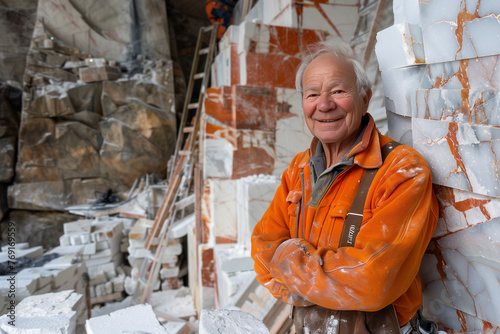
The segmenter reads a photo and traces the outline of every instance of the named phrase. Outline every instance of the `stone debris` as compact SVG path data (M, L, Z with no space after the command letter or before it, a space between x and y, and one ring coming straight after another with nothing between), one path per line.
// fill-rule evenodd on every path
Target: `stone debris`
M15 318L10 318L8 313L0 317L0 332L8 334L30 334L34 333L55 334L70 334L75 333L77 324L83 324L87 318L87 309L82 295L77 293L72 290L67 290L55 293L48 293L40 295L27 297L20 302L15 308Z
M219 309L215 310L203 309L200 318L200 323L199 334L211 334L215 333L238 334L268 334L269 332L268 328L259 320L250 314L239 310L229 309Z
M81 220L65 223L64 228L65 233L60 238L61 245L53 250L55 252L62 252L58 249L65 247L70 249L77 246L80 251L71 255L74 261L86 264L89 280L90 302L91 305L122 299L124 293L125 271L122 267L124 263L124 256L121 245L123 239L125 226L131 224L131 220L127 218L106 217L102 217L91 220Z
M86 321L85 327L87 334L98 334L121 333L137 333L166 334L171 333L160 323L155 314L151 305L145 304L140 304L138 305L132 306L109 313L111 314L91 318Z

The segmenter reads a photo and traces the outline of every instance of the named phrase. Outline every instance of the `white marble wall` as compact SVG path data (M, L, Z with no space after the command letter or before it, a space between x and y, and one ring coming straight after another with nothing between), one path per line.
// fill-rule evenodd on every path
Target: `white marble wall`
M383 79L390 136L418 150L426 159L432 170L436 192L440 205L440 217L434 237L430 244L421 266L424 300L424 314L437 321L440 327L450 333L494 333L500 331L500 201L500 179L498 158L500 154L499 94L500 68L497 64L500 51L500 0L436 0L432 1L394 0L394 26L378 33L376 51Z

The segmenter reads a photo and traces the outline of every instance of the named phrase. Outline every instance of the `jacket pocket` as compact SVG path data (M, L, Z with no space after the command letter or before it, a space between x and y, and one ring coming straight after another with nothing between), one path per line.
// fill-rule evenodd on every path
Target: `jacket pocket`
M288 224L290 232L290 238L298 238L297 229L300 224L301 206L302 194L301 190L296 190L292 191L288 194L287 199L288 206L287 210L289 218Z
M297 230L297 225L300 224L300 212L297 211L300 209L300 200L299 203L290 203L288 207L289 222L288 223L289 228L290 232L290 237L293 238L297 238L298 236L296 232Z
M321 239L328 240L328 244L329 248L336 250L338 247L345 219L349 211L350 205L343 203L338 203L331 206L328 214L328 218L325 223L327 224L323 229L323 233L327 234Z

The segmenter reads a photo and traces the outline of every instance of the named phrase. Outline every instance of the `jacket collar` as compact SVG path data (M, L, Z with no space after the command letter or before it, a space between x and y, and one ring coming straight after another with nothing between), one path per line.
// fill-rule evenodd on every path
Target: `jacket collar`
M369 120L361 141L351 148L347 156L348 159L354 155L354 163L366 169L379 168L383 163L382 159L379 132L375 125L375 121L371 115L367 113L368 118ZM315 155L316 148L319 141L318 137L314 137L307 152L303 156L298 167L303 168L307 164L311 156Z

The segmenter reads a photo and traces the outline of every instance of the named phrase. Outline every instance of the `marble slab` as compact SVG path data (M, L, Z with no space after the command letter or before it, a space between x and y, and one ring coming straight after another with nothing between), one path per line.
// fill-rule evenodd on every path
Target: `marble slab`
M419 66L412 66L383 71L381 74L385 97L385 106L386 110L399 115L406 116L411 116L414 102L414 92L420 88L432 88L429 81L426 85L425 65L421 65Z
M499 291L498 273L500 269L500 264L498 260L500 256L500 236L498 232L499 217L483 223L472 226L463 231L456 232L434 240L430 244L422 262L420 274L424 286L423 293L427 301L426 312L443 321L460 321L460 328L468 332L467 324L460 315L464 313L475 317L480 321L488 322L487 326L497 327L493 324L500 324L500 309L497 298ZM450 319L442 316L443 304L460 312ZM472 326L477 327L476 321L472 321Z
M217 161L221 168L217 171L211 170L210 175L221 177L229 177L234 179L256 174L280 175L296 154L308 148L312 137L308 129L303 116L300 99L294 89L284 88L272 88L253 86L238 86L211 88L207 90L207 97L205 101L206 118L205 137L207 141L216 140L205 144L208 149L210 144L214 147L205 158ZM224 166L229 166L230 147L218 140L224 140L233 146L232 159L232 171L230 176ZM221 151L215 148L216 145L225 148Z
M412 118L413 147L419 151L432 168L433 183L492 197L500 197L500 176L498 172L498 155L500 151L500 128L487 126Z
M268 175L253 175L248 177L237 179L237 188L238 204L237 208L238 220L238 243L250 251L250 243L251 235L255 226L260 220L267 209L280 183L279 178Z
M500 2L488 0L463 1L459 0L436 0L432 1L419 1L420 24L422 29L425 52L425 63L435 63L474 58L497 54L500 47L500 23L497 17L500 13ZM488 38L488 36L497 36L497 38ZM483 33L488 30L488 34Z
M484 125L500 126L500 95L498 90L466 89L430 89L426 90L416 90L416 102L413 117L447 121L461 123Z
M405 22L391 26L377 33L377 38L378 42L375 47L375 52L379 61L379 67L381 71L385 71L391 69L420 64L424 64L425 58L424 47L422 37L422 32L419 26L414 24L410 24ZM384 56L377 56L383 52Z
M394 24L406 23L413 24L420 24L420 18L419 1L411 0L393 0Z
M216 56L212 67L213 87L241 85L249 85L273 87L283 87L294 88L295 82L295 70L299 63L301 54L306 51L309 44L325 40L329 37L329 33L325 31L308 29L299 29L295 27L289 27L270 25L260 23L244 21L239 25L230 27L219 43L220 51ZM280 71L275 70L276 64L280 64Z
M432 170L433 182L440 209L440 215L435 233L422 262L420 273L423 285L423 314L439 323L439 329L451 333L497 333L500 329L500 316L499 261L500 181L498 162L500 130L499 121L499 83L500 25L498 18L500 2L491 0L435 0L431 1L395 0L393 4L395 25L412 24L421 26L425 55L424 64L407 64L400 62L382 71L390 136L402 142L408 142L423 155ZM386 64L395 59L392 49L379 47L378 60ZM388 37L380 33L381 40Z
M204 229L204 241L212 244L217 243L235 243L238 237L237 208L237 184L235 180L207 179L205 183L202 208Z
M487 222L495 218L500 217L500 199L477 194L444 186L435 185L436 195L440 205L440 218L434 236L436 238L454 233L455 232L465 230L472 226Z
M311 141L313 137L308 128L303 115L301 100L295 89L281 89L277 89L278 115L278 119L276 125L275 150L275 158L273 175L280 176L287 167L295 155L309 148Z
M412 126L412 118L408 116L403 116L392 112L388 110L387 112L388 136L394 140L400 143L408 146L413 147Z

